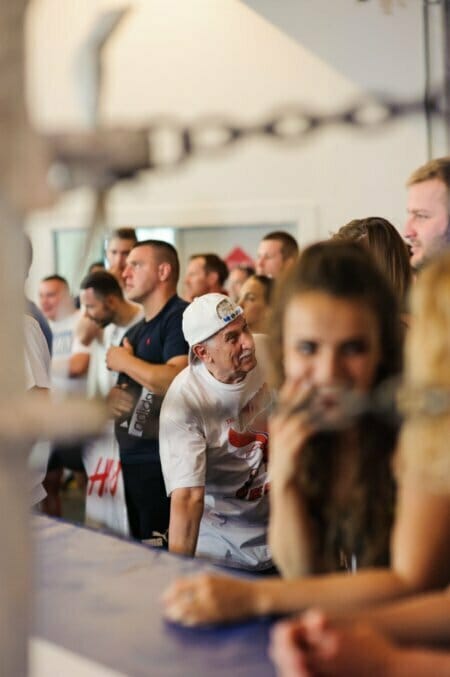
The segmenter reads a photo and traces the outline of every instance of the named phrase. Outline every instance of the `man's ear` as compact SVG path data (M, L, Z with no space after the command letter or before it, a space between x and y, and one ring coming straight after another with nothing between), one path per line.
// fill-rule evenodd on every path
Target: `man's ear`
M208 360L209 356L209 352L206 344L198 344L192 347L192 349L194 354L199 360L204 362Z
M109 294L105 297L104 302L107 308L111 310L115 309L116 303L116 299L115 295L111 294Z
M169 262L163 262L158 265L158 272L160 281L164 282L168 280L170 277L172 270L172 268Z

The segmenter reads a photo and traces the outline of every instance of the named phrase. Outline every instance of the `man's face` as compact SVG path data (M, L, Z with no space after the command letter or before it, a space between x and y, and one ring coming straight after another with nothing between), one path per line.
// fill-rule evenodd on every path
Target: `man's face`
M106 251L106 256L110 272L122 274L125 268L127 258L131 251L135 243L133 240L118 238L112 238L109 242Z
M241 293L241 289L243 285L249 276L246 271L238 267L236 267L230 271L227 282L227 286L228 290L231 300L235 302L240 298Z
M277 277L285 267L285 261L282 254L282 243L278 240L262 240L258 247L256 262L256 273L273 278Z
M235 383L243 380L246 376L256 365L255 347L253 337L242 314L212 337L207 343L203 344L203 353L201 357L211 374L218 380L224 383Z
M404 235L412 248L411 264L414 268L418 268L429 258L439 251L441 247L449 242L449 197L446 185L439 179L430 179L410 186L408 192L407 207L408 217L404 229Z
M55 321L63 319L64 309L70 300L70 294L65 284L58 280L41 281L39 288L39 304L43 313L48 320Z
M193 299L209 292L210 290L208 276L205 269L205 259L202 257L197 257L190 260L188 264L184 281L185 292L185 296L188 301L192 301Z
M103 328L115 320L112 306L108 301L108 299L99 299L91 287L80 292L80 299L85 311L86 316L95 322L99 327Z
M159 263L154 249L149 245L146 245L133 248L128 257L125 268L122 275L125 285L125 292L129 300L140 303L144 303L153 293L157 288L160 281L159 274Z

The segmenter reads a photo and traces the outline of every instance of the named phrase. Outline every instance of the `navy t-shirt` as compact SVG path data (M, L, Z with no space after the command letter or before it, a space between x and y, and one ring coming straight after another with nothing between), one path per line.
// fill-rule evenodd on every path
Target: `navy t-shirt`
M128 418L116 421L115 428L122 463L139 463L148 462L159 463L159 445L158 441L159 421L159 413L163 397L152 393L125 374L120 373L117 384L126 384L127 390L133 395L135 402L134 408ZM149 321L142 320L131 328L125 335L132 346L136 357L152 364L164 364L174 357L188 354L188 347L182 331L182 315L188 304L175 294L157 315Z

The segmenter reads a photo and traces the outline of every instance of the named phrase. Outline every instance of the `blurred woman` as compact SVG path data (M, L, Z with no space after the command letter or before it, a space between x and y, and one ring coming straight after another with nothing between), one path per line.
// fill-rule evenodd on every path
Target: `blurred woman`
M270 307L270 303L273 286L273 279L263 275L253 275L246 280L242 286L238 303L243 309L247 323L252 333L266 333L268 328L267 324Z
M428 266L420 275L412 296L413 323L407 340L405 392L409 393L410 415L402 431L399 448L398 471L401 488L396 528L397 540L408 546L397 560L410 560L409 567L419 565L424 579L442 585L450 585L450 454L448 450L450 421L450 251ZM424 595L359 613L354 616L356 625L339 627L319 612L309 612L297 620L280 623L273 634L271 653L283 677L298 677L317 674L350 677L354 675L372 675L420 677L424 675L450 675L450 653L400 647L394 642L450 645L450 588L445 592ZM416 500L419 509L410 510Z
M361 219L355 219L340 228L334 236L334 239L360 242L368 248L376 263L389 281L397 297L401 311L406 313L408 293L412 279L412 275L408 247L394 226L388 221L381 217L368 217Z
M358 244L334 241L317 244L306 249L277 290L271 326L271 353L274 364L274 383L281 388L278 412L272 419L270 430L271 515L269 529L274 561L288 581L263 579L253 582L211 576L185 580L174 584L165 596L166 615L173 620L188 624L225 620L263 613L291 611L323 598L341 604L341 593L334 594L334 578L340 583L340 576L297 578L309 574L326 573L387 564L393 511L394 488L391 473L391 459L396 440L396 429L368 414L359 419L342 420L341 404L350 397L367 395L381 382L399 372L401 360L400 324L397 304L390 286L363 247Z

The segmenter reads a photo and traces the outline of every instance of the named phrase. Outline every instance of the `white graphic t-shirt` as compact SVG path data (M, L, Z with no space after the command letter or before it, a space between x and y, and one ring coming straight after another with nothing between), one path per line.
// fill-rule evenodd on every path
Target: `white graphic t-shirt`
M272 565L267 543L268 503L267 453L267 419L272 403L272 394L266 384L262 367L259 363L247 376L245 380L237 384L225 384L216 380L201 362L195 362L179 374L172 383L163 402L160 420L160 456L168 495L176 488L205 486L205 507L201 522L196 554L224 560L231 566L255 569L263 569ZM255 337L258 357L258 345L264 337Z

